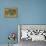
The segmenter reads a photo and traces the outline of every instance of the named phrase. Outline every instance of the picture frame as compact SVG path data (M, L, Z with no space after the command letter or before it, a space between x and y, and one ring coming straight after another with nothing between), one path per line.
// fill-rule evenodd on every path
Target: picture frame
M4 16L7 17L14 18L12 17L17 17L17 8L5 8L4 11Z

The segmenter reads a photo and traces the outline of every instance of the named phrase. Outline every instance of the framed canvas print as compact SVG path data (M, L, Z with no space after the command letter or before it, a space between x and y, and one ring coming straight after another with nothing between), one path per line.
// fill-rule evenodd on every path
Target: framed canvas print
M7 17L16 17L17 15L17 8L5 8L4 11L4 16Z

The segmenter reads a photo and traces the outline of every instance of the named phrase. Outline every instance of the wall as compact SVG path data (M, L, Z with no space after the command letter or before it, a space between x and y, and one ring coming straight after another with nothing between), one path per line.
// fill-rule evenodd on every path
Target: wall
M3 43L8 43L8 41L7 37L9 33L9 32L13 31L11 32L17 32L17 24L46 24L46 0L1 0L0 3L0 26L1 24L0 28L1 26L0 31L0 44ZM3 14L4 7L5 9L7 7L17 7L18 9L18 17L16 18L5 18Z

